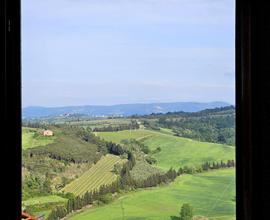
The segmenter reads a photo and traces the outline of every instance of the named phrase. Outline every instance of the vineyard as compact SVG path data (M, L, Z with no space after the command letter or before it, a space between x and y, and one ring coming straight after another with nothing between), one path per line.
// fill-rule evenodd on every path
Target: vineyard
M72 193L77 196L82 195L88 191L90 192L91 191L97 189L102 185L109 184L116 180L117 176L117 175L112 172L115 164L124 162L124 160L117 156L113 155L107 155L102 158L94 165L80 177L69 184L62 189L63 192L68 192Z

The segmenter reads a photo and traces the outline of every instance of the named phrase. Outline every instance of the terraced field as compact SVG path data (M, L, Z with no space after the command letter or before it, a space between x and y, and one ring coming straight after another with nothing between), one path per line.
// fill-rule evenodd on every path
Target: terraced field
M97 189L102 185L111 183L117 179L117 175L112 172L113 169L115 164L120 163L124 163L122 162L126 161L117 156L109 154L100 159L100 160L81 176L77 179L73 181L62 189L65 192L70 192L77 196L82 195L88 191L93 191L91 190Z
M208 217L211 220L235 220L235 170L230 168L228 169L222 169L194 175L186 175L178 177L175 181L168 186L162 186L149 189L140 190L136 192L131 192L121 197L112 203L105 206L95 208L91 208L81 213L68 218L70 220L101 220L117 220L121 219L130 220L167 220L178 219L180 208L184 202L193 205L195 215L200 215Z
M230 160L235 158L235 148L231 146L220 144L206 142L202 142L186 138L179 137L164 133L155 131L140 129L142 130L129 130L114 132L100 132L96 134L108 141L111 141L117 143L121 143L122 140L127 139L135 139L142 142L149 147L153 151L158 147L162 148L160 152L153 154L153 156L157 161L156 166L164 170L168 170L171 166L177 169L181 166L198 166L207 161L211 162L216 161L225 161Z

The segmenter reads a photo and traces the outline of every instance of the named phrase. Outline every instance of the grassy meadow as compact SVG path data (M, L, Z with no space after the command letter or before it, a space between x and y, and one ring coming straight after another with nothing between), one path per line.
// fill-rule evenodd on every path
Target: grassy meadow
M68 218L70 220L101 220L117 220L121 219L130 220L172 220L179 216L180 207L184 203L190 203L194 208L195 215L200 215L208 217L211 220L235 220L235 169L222 169L220 170L210 171L206 173L202 173L194 175L186 175L178 177L175 181L168 186L163 186L140 190L135 192L131 192L121 197L110 204L102 207L91 208L83 212Z
M122 140L129 139L135 139L142 142L150 148L150 150L154 150L158 147L160 147L161 151L157 153L153 154L153 156L157 161L156 166L162 169L167 170L171 167L178 168L181 166L196 166L200 165L204 162L209 161L225 161L229 160L234 159L235 155L235 147L214 143L202 142L186 138L174 136L170 134L161 132L142 129L140 130L129 130L114 132L98 132L97 135L106 140L111 141L117 143L121 143Z
M84 173L77 179L76 179L62 189L63 192L68 192L72 193L77 196L82 195L88 191L90 192L91 191L97 189L102 185L109 184L116 180L117 176L116 174L112 172L115 164L124 162L124 160L117 156L109 154L108 154L102 158L94 165L87 171Z
M23 150L39 146L44 146L50 144L54 142L56 138L55 136L43 136L40 132L42 131L34 128L29 128L23 127L22 130L22 148Z

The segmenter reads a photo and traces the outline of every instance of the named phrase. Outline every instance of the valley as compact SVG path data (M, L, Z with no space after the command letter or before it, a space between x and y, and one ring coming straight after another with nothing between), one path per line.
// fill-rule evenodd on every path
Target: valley
M102 119L80 117L52 118L45 120L23 121L22 138L22 169L23 173L22 186L23 197L22 208L33 215L45 214L46 219L51 220L65 217L69 219L96 219L113 220L120 219L133 220L137 219L162 220L174 220L178 219L180 208L185 202L193 206L195 216L204 216L210 219L217 219L230 220L235 219L235 149L232 137L234 130L234 122L230 119L235 117L233 107L225 107L212 110L190 113L179 112L162 114L155 114L117 118L106 118ZM44 130L53 131L53 136L44 136ZM207 134L203 140L199 140L202 134ZM195 127L189 123L198 123Z

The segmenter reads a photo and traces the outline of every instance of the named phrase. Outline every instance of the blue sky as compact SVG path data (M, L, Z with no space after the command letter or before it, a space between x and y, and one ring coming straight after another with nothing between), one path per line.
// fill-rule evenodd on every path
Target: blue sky
M159 102L190 101L206 102L211 101L225 101L233 104L235 93L234 34L235 8L233 0L55 0L22 0L22 83L23 107L30 106L48 106L87 105Z

